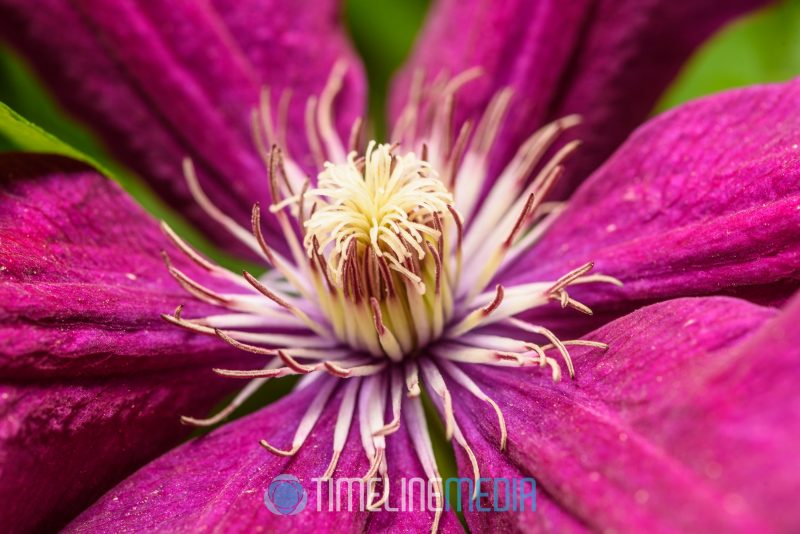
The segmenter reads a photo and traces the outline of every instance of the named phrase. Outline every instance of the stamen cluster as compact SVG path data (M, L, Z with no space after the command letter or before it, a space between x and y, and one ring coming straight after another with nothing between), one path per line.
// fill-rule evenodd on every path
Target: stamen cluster
M224 282L225 291L201 284L166 260L170 273L193 297L222 308L225 312L205 317L184 318L181 305L164 319L183 328L216 337L237 348L269 358L260 370L213 369L220 375L251 380L222 411L206 419L184 417L182 422L203 427L221 422L269 379L302 374L298 389L315 383L315 393L289 445L282 448L261 439L261 445L275 455L291 456L300 450L331 398L341 398L332 439L331 458L322 478L333 478L353 424L359 424L361 445L370 462L364 477L382 488L370 497L371 508L379 508L389 497L389 474L386 439L404 424L427 478L438 482L437 497L442 502L441 484L419 396L423 381L442 417L446 435L466 451L476 481L480 476L480 464L456 419L451 388L458 387L486 403L496 413L499 449L505 449L509 434L501 408L470 376L478 366L549 367L553 381L562 379L561 359L572 379L576 374L568 347L578 345L604 349L606 344L587 340L561 340L548 328L519 319L521 313L553 303L590 315L591 310L568 293L574 285L600 283L620 285L618 279L593 273L590 261L556 279L503 284L505 270L526 254L566 207L562 202L544 201L579 142L573 141L553 150L558 135L579 122L574 115L557 120L531 135L497 177L489 173L489 154L511 102L511 92L503 89L494 96L476 125L468 121L452 132L455 92L477 74L469 71L455 77L434 79L424 93L421 75L414 79L409 100L392 134L398 145L369 143L361 156L361 121L355 121L346 147L334 128L333 103L345 75L344 64L336 65L322 94L308 100L306 118L308 144L320 170L314 186L297 161L284 151L286 124L275 126L267 90L253 119L254 140L267 169L272 201L272 240L278 233L285 246L275 251L262 229L261 207L253 205L251 233L217 208L203 192L191 161L183 162L190 193L205 212L273 267L265 275L235 274L203 258L164 224L163 229L175 246L213 278ZM287 117L288 98L281 97L277 117ZM441 513L437 511L431 530L436 532Z
M327 286L322 306L337 335L355 347L377 356L385 354L396 361L439 336L452 311L452 299L450 262L442 261L452 253L453 237L458 231L457 218L452 196L430 165L412 152L397 156L394 146L370 142L363 157L352 151L344 164L327 163L318 178L318 188L309 190L300 202L312 202L311 215L303 224L305 234L303 242L307 256L317 267ZM375 328L364 329L360 319L375 323Z

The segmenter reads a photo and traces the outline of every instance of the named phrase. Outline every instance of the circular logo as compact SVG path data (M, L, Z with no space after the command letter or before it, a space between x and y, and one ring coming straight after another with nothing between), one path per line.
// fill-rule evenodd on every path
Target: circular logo
M264 497L264 501L267 508L273 513L279 515L294 515L304 510L307 504L307 493L301 484L298 478L292 475L282 474L274 478L265 492Z

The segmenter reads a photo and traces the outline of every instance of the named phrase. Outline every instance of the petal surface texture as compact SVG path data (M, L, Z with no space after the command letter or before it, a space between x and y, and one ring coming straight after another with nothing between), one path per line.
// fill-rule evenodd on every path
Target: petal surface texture
M0 524L11 531L52 530L68 521L120 479L156 455L176 444L189 430L178 422L183 413L206 413L233 385L210 372L212 364L243 360L238 351L217 340L193 334L166 323L159 315L170 312L179 301L210 312L213 308L187 295L169 275L159 253L171 247L156 224L113 183L82 164L61 157L9 153L0 155L0 452ZM203 280L209 276L176 255L175 264Z
M518 372L464 368L503 409L509 428L508 454L497 453L496 424L483 403L461 390L456 395L465 415L458 421L478 457L483 459L482 476L535 476L541 501L535 513L498 514L466 513L473 530L520 528L537 532L589 531L712 532L788 532L798 529L798 517L792 501L800 476L793 445L800 426L800 406L793 388L800 374L797 324L800 302L796 299L781 312L729 297L678 299L644 308L594 331L589 338L610 344L606 354L576 350L577 383L554 385L536 372L522 378ZM462 476L471 475L470 463L461 454Z
M509 119L496 148L496 169L509 158L525 138L540 126L554 119L574 113L580 114L585 122L573 134L586 143L572 162L562 185L565 194L592 172L651 111L656 101L695 47L727 21L767 2L759 0L738 0L721 4L712 0L687 1L653 0L583 0L566 3L553 0L495 2L491 0L441 0L435 3L411 59L394 86L393 113L398 113L407 95L411 78L416 70L423 70L429 79L442 72L452 76L476 66L483 70L483 76L469 84L458 97L456 121L475 119L486 106L496 91L509 86L515 93Z
M108 493L69 526L67 532L101 532L111 528L118 532L181 532L207 529L223 532L251 532L259 528L269 531L314 532L423 532L430 529L433 514L422 512L358 512L358 495L351 495L353 511L347 511L347 493L343 489L339 503L328 491L328 483L322 483L320 493L314 479L322 476L331 457L331 439L342 394L341 386L331 398L307 440L293 457L274 456L258 444L259 440L266 437L279 446L288 445L298 421L321 385L317 383L299 390L251 415L223 426L209 435L186 444L148 465ZM289 474L297 477L307 494L306 508L295 515L273 514L264 504L265 493L274 478L281 474ZM407 431L402 427L387 440L390 480L402 477L424 477L421 466L414 456ZM358 479L368 470L369 462L361 447L358 424L353 422L334 479ZM459 532L461 528L454 514L443 514L439 532ZM389 502L396 507L399 503L399 486L393 486ZM328 511L329 496L340 511ZM338 379L324 376L320 381Z
M269 86L274 120L278 122L281 95L291 93L286 115L286 144L297 160L311 165L303 126L307 98L320 93L335 63L341 58L349 68L342 93L336 102L340 133L346 136L355 117L361 115L365 103L363 74L342 30L337 1L221 0L161 0L153 2L79 0L48 0L34 4L26 1L4 0L0 3L0 31L33 65L66 107L98 132L114 154L151 184L155 191L224 247L236 243L193 202L181 171L181 160L188 156L194 161L202 186L220 209L240 222L248 223L251 204L268 198L269 184L251 134L251 114L258 104L261 89Z
M623 288L575 289L575 296L594 310L599 321L650 302L683 296L728 293L766 304L782 304L800 284L800 125L800 81L785 84L767 85L726 92L687 103L646 123L574 194L565 211L539 243L498 278L505 282L548 280L591 260L599 271L623 281ZM561 317L557 310L546 310L552 316Z

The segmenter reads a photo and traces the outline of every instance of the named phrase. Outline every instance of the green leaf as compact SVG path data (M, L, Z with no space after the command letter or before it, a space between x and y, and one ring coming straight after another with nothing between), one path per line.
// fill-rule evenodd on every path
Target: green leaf
M92 158L52 135L24 118L2 102L0 102L0 135L6 138L9 145L19 150L31 152L53 153L62 155L83 161L99 169L105 174L109 174Z

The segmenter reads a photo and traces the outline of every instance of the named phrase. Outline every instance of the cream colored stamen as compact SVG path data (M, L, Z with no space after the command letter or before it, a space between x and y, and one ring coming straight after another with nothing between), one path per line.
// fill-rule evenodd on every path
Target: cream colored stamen
M480 73L471 69L449 80L444 73L427 85L415 75L408 106L400 115L391 145L369 142L362 154L363 121L353 123L347 145L340 139L334 114L336 96L345 85L347 62L339 62L319 97L309 97L305 111L307 143L320 174L310 176L286 146L290 93L281 93L275 114L269 90L264 90L251 121L256 149L264 163L271 200L269 206L254 205L251 215L252 234L214 204L201 187L202 175L187 158L183 163L188 189L199 207L274 269L260 276L228 272L201 255L164 223L161 228L183 258L164 255L169 274L192 296L224 311L203 317L182 318L182 305L163 319L190 332L213 336L235 348L268 359L255 369L213 369L218 375L250 381L224 409L209 418L182 417L184 424L206 427L221 422L268 380L286 376L298 376L298 390L314 385L314 394L289 443L260 441L273 454L290 457L301 449L329 403L340 400L324 480L334 476L355 422L369 466L364 476L370 486L366 509L378 509L389 499L389 440L404 424L425 474L433 483L438 506L430 529L438 531L444 495L419 397L426 387L442 417L447 437L465 450L476 482L480 480L479 462L460 426L463 394L484 401L497 421L499 451L514 447L514 433L507 427L501 404L488 396L495 390L471 370L475 365L514 368L547 367L554 381L562 378L562 362L571 379L581 370L581 355L572 356L570 346L606 349L605 342L582 340L560 340L552 330L519 319L533 308L557 305L591 315L591 309L568 293L578 284L622 285L615 277L594 273L591 261L554 280L529 281L511 275L524 253L531 264L539 260L531 249L566 207L547 197L579 143L568 141L544 162L563 132L580 123L576 115L559 119L530 136L496 177L491 173L490 156L506 116L515 109L513 91L503 88L489 102L483 115L453 131L456 92Z
M321 292L323 309L338 336L354 347L397 361L438 337L451 314L453 289L449 285L456 277L443 257L458 246L459 225L451 194L430 164L412 152L397 155L395 146L372 142L368 146L363 157L352 151L343 164L326 163L318 178L317 187L307 191L296 203L312 206L309 216L303 223L303 244L309 261L317 268L319 286L324 281L326 290ZM355 325L354 318L367 321L374 327L366 330L363 322Z

